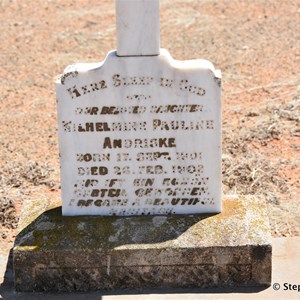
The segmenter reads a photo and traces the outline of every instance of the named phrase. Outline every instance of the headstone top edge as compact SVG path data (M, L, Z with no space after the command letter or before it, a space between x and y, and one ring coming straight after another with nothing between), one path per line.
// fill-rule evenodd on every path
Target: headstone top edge
M99 62L93 63L78 63L72 64L66 67L62 74L58 75L55 80L55 84L64 84L64 78L69 77L77 77L81 73L85 73L91 71L95 71L102 67L112 59L125 60L129 60L134 59L136 60L141 59L145 60L150 59L159 59L163 62L164 61L169 64L170 67L179 70L183 69L188 71L195 70L204 69L208 70L212 72L215 78L222 79L221 71L215 68L213 64L209 61L205 59L182 60L178 60L173 58L168 50L164 48L160 48L159 55L139 56L119 56L116 50L109 51L104 60Z

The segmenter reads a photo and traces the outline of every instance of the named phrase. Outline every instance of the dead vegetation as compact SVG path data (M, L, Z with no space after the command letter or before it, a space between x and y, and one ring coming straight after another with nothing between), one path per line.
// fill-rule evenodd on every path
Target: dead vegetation
M30 161L25 165L15 162L10 165L8 165L0 171L0 228L11 229L16 229L18 222L18 214L16 208L16 203L26 196L29 195L34 186L44 185L53 190L58 188L52 179L50 179L53 169L46 164L42 165L34 161ZM3 230L1 237L5 239L8 235L7 230Z
M223 130L223 183L227 192L235 192L241 194L262 194L266 196L268 201L275 204L279 204L278 193L287 193L288 189L285 183L285 179L281 178L278 172L281 164L290 163L287 160L270 161L266 155L257 151L253 151L253 144L258 143L262 146L267 146L271 141L284 139L287 134L294 136L299 136L300 130L300 96L296 99L286 103L284 107L276 106L268 106L264 107L258 111L251 111L241 118L241 125L233 130ZM244 126L245 118L250 118L254 119L251 126ZM291 164L296 162L290 161Z
M241 157L226 155L223 158L223 183L227 189L227 193L242 194L246 195L251 194L264 195L269 203L279 204L278 191L285 191L286 188L284 180L278 177L276 166L271 166L268 161L258 154L248 154L248 158L243 155L239 156Z
M222 159L223 163L222 169L224 190L225 193L250 194L263 195L269 204L271 228L274 236L289 236L300 235L300 222L299 218L300 208L297 198L297 187L293 188L288 182L287 178L281 174L281 170L286 167L295 168L299 167L300 162L299 157L291 157L288 159L269 159L272 151L274 156L279 149L274 148L270 151L258 151L254 146L259 143L261 149L270 145L274 141L281 141L285 139L289 136L298 137L300 132L300 97L298 97L291 101L287 101L284 105L266 106L256 111L251 111L243 115L241 114L240 126L233 130L223 130L223 155ZM299 150L299 145L294 144L295 150ZM251 124L247 126L244 124Z
M10 229L15 229L17 226L18 219L16 213L15 204L13 200L6 197L1 197L0 200L0 224L4 227Z
M288 135L293 136L300 136L300 96L295 99L295 100L288 102L283 106L266 106L258 111L251 111L241 118L241 125L237 128L229 132L224 130L223 135L223 146L226 154L232 157L242 157L246 160L253 157L250 146L254 143L258 143L262 146L267 146L271 141L283 139ZM244 126L245 118L250 118L254 119L251 126ZM253 171L258 168L260 164L265 165L260 158L257 168L254 167L255 163L255 160L251 163ZM267 171L272 173L272 169ZM256 153L256 157L260 155ZM224 175L226 176L226 171Z
M35 186L40 185L45 185L52 189L56 187L54 181L49 179L51 172L55 170L46 164L42 165L35 161L29 161L25 166L20 163L14 163L4 168L2 172L0 172L0 181L2 184L10 186L15 188L23 186L23 187L29 184L31 184Z

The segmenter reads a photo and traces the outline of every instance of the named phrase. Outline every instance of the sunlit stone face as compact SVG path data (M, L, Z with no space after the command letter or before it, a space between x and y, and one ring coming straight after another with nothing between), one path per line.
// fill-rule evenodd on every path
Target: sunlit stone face
M68 69L57 83L58 110L63 208L63 215L127 215L219 212L221 208L221 120L220 75L209 62L201 60L181 62L173 60L165 49L158 56L120 57L112 51L103 63L93 65L83 64L74 65Z

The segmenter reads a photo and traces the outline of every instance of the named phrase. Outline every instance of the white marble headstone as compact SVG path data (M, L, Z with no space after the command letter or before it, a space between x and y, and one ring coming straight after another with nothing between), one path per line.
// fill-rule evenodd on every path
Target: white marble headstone
M122 18L122 22L118 25L118 52L111 51L103 62L95 64L76 64L68 67L57 81L58 120L61 168L62 204L63 215L126 215L215 213L221 210L221 75L210 62L203 60L178 61L173 59L167 50L162 49L157 53L157 39L149 34L155 46L149 44L138 34L134 38L132 53L127 38L123 41L119 38L124 30L120 24L127 28L131 28L132 14L122 14L126 9L119 8L140 1L126 0L117 0L117 19ZM139 13L145 17L147 25L151 18L145 11L155 11L152 15L154 25L159 21L158 2L147 0L139 9ZM135 31L151 31L151 27L143 27L143 17ZM152 56L144 55L151 52Z

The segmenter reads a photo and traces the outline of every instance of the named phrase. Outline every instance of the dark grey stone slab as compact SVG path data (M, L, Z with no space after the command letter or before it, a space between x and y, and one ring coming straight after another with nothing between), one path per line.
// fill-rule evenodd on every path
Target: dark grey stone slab
M272 250L270 232L266 208L263 198L250 197L228 197L223 200L223 212L215 215L196 215L117 217L61 217L61 207L54 207L59 204L33 203L29 202L24 205L13 254L15 287L17 291L80 291L125 289L206 287L255 286L271 285L271 254Z

